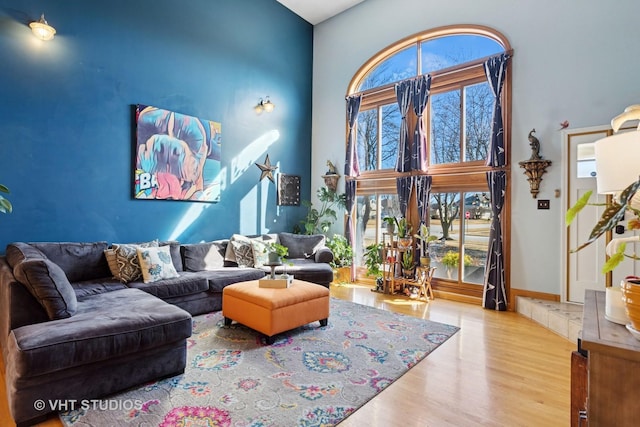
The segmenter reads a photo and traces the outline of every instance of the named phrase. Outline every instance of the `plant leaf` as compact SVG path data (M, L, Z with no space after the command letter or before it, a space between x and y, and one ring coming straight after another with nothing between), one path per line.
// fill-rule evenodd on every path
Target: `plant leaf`
M0 192L9 193L10 193L9 188L4 185L0 184Z
M602 273L605 274L611 271L621 263L624 259L624 253L626 249L626 243L622 242L618 247L616 253L611 256L606 262L603 266Z
M617 225L619 221L623 219L626 208L626 205L620 205L616 203L613 203L607 207L603 213L600 219L591 232L589 239L575 250L576 252L580 250L596 240L604 233L612 229Z
M577 215L587 204L590 197L592 193L592 190L589 190L581 197L578 200L566 213L565 218L566 225L569 226L573 221Z
M0 212L5 213L11 213L12 211L12 206L10 202L6 199L1 196L0 197Z

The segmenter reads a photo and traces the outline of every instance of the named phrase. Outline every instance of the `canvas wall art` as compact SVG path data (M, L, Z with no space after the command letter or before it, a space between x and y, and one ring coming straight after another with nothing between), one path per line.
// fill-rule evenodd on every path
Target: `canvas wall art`
M220 201L221 139L221 123L203 119L146 105L136 105L136 156L134 192L136 199L188 200L192 201L215 202Z

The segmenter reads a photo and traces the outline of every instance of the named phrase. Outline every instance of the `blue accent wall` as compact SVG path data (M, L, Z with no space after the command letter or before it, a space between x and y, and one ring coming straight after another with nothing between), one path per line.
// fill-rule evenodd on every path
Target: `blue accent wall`
M0 0L0 49L3 64L0 71L0 182L10 187L14 213L0 216L0 253L10 241L94 241L123 242L175 238L186 243L228 237L232 234L289 231L305 215L305 208L276 206L276 185L267 179L260 180L260 170L254 164L263 162L267 153L279 172L301 176L303 199L310 199L311 139L311 92L313 27L274 0L57 0ZM133 180L136 104L150 105L222 123L222 193L220 203L148 200L133 199ZM41 42L32 35L28 23L39 18L41 12L58 32L53 41ZM273 113L257 115L253 108L266 95L277 105Z

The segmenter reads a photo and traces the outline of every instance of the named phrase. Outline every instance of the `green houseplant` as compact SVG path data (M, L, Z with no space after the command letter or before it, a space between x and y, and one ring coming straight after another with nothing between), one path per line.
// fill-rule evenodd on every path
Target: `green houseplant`
M353 250L346 237L338 234L334 234L333 237L327 240L326 245L333 253L334 258L330 265L334 269L336 277L335 281L338 283L345 283L350 281L351 266L353 262Z
M413 254L413 250L408 250L402 253L401 264L403 272L403 276L408 279L413 278L415 265Z
M451 270L458 267L460 255L459 252L449 251L441 258L440 262L447 268L447 275L450 280L451 278ZM472 265L473 261L470 255L465 254L464 259L464 265L468 266Z
M265 244L265 252L268 253L268 260L270 264L281 263L286 256L288 256L288 248L285 246L275 242L269 242Z
M375 243L367 246L364 253L363 257L366 268L366 274L375 278L376 282L376 291L383 291L384 282L381 271L383 243Z
M12 205L9 200L4 197L0 194L0 212L5 213L11 213L12 211ZM0 192L8 194L10 193L9 188L4 185L0 184Z
M383 218L383 220L386 224L386 229L388 234L392 235L396 233L395 232L396 218L394 217L388 216Z
M314 207L311 201L302 200L302 204L307 207L307 214L305 218L299 222L302 224L302 229L297 225L293 232L301 232L308 235L315 234L326 234L331 226L337 219L337 213L336 208L340 208L344 210L346 207L346 194L337 192L326 187L320 187L317 192L318 199L321 203L319 209Z
M425 224L421 224L419 228L419 232L413 236L420 241L420 265L426 267L430 266L430 258L428 249L429 243L437 239L437 237L430 235L429 228Z
M412 236L412 225L408 222L406 218L402 217L402 218L396 220L398 239L398 247L401 249L407 249L411 246L413 241Z

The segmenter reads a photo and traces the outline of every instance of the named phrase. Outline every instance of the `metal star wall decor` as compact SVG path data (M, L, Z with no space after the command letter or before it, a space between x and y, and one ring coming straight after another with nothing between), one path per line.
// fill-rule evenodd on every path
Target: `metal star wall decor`
M261 171L260 181L266 177L272 182L275 183L273 172L279 167L275 166L272 166L269 157L268 153L263 164L255 163Z

